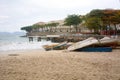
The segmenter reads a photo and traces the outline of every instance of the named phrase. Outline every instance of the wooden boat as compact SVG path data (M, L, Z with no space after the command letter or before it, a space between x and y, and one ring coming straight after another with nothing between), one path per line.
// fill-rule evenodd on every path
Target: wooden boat
M81 41L80 41L68 47L67 50L72 51L82 48L95 44L99 43L98 42L98 40L93 37L91 37L85 40Z
M49 45L44 45L42 46L46 51L51 50L56 46L59 44L51 44Z
M118 42L118 46L120 46L120 39Z
M48 45L44 45L43 47L46 51L51 50L61 50L66 48L67 44L67 42L63 42L63 43L56 44Z
M118 40L115 38L105 37L103 38L99 40L98 39L99 43L96 44L96 46L101 47L110 47L115 48L118 44Z

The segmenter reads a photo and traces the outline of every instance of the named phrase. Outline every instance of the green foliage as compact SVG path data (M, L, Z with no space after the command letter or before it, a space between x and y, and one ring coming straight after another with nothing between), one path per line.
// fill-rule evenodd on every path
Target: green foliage
M101 27L103 24L101 18L102 16L103 18L103 14L101 10L97 9L94 10L93 10L88 14L87 14L85 19L85 23L88 28L88 29L93 30L94 30L95 33L99 33L98 32L101 28Z
M59 25L59 23L51 23L51 26L55 27Z
M73 25L76 29L76 33L77 31L77 25L78 25L82 22L82 18L81 20L80 16L74 14L72 15L68 15L68 16L65 20L64 22L66 23L64 25L70 26Z
M27 27L22 27L21 30L26 30L24 31L31 32L32 30L32 26L25 26Z
M51 27L55 27L59 25L59 23L49 23L44 25Z
M46 26L50 28L50 33L52 31L52 27L55 27L59 25L59 23L49 23L44 25L46 25Z
M86 16L85 22L86 21L85 23L88 28L91 29L98 30L96 29L100 30L101 28L104 29L105 29L105 27L109 26L110 29L110 25L113 24L115 25L120 23L120 10L110 10L112 9L101 10L95 9L97 10L93 10L88 14Z
M30 32L34 29L38 30L39 29L41 28L42 29L46 27L55 27L59 25L59 23L48 23L50 24L38 25L40 24L35 24L31 26L22 27L21 30L26 30L24 31Z
M44 27L41 25L36 24L31 27L34 29L38 29Z
M94 29L94 32L97 33L98 33L99 28L100 30L101 24L101 19L96 17L92 17L87 19L86 18L86 23L85 23L86 25L90 30Z
M105 10L94 9L94 10L91 11L91 12L84 16L80 15L74 15L76 14L70 15L68 15L66 19L65 17L64 25L71 26L71 25L75 27L76 28L76 32L77 32L77 28L80 23L84 20L85 21L85 25L91 30L95 30L93 31L97 32L102 29L106 29L107 26L111 27L110 26L111 24L115 26L116 28L116 24L120 24L120 10L105 9ZM55 27L59 25L59 23L58 23L52 22L54 23L43 24L45 25L40 25L36 24L31 26L22 27L21 30L27 30L25 31L30 32L34 29L37 30L41 28L41 29L45 30L42 28L46 28L49 29L46 31L52 31L52 27Z
M104 15L102 11L98 9L95 9L93 10L88 14L85 16L89 18L90 17L95 17L100 18L104 16Z
M80 16L74 14L72 15L68 15L68 16L65 20L65 25L71 26L72 25L77 25L81 23L82 21L80 17Z

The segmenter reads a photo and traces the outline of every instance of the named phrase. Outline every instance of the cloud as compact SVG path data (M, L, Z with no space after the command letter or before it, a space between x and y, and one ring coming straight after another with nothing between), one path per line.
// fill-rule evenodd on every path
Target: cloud
M62 8L70 8L78 6L88 6L92 5L93 2L92 1L84 0L24 0L22 1L24 5L37 7L50 8L59 8L57 9ZM27 3L26 4L26 2L27 2Z
M118 5L120 4L119 0L0 0L0 27L5 27L7 28L3 30L9 30L13 31L18 29L22 26L32 25L33 24L40 21L47 21L61 19L65 18L68 14L84 14L88 13L93 9L97 9L114 8L119 9L120 6Z
M8 16L2 16L1 14L0 19L6 19L10 17Z
M0 24L4 25L2 24L4 24L8 21L9 17L10 16L6 16L0 15Z

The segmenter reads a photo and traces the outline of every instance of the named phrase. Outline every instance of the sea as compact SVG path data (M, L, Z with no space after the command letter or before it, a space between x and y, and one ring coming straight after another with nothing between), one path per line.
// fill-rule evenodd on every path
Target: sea
M3 51L19 50L36 50L34 49L44 50L42 46L45 45L50 44L53 42L49 41L44 40L44 39L39 42L38 43L36 37L33 42L29 42L29 41L28 37L20 37L26 34L25 33L21 33L15 32L17 33L12 33L0 32L0 52Z

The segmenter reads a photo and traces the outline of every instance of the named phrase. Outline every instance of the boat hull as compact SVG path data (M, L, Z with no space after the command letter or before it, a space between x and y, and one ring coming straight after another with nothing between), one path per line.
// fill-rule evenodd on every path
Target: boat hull
M43 47L46 51L53 50L62 50L66 48L67 44L67 42L64 42L59 44L53 45L44 45Z
M89 38L85 40L81 41L80 41L72 45L67 48L68 51L72 51L82 48L95 44L99 43L98 42L98 40L92 37Z
M116 48L116 47L118 44L118 40L116 39L111 38L107 37L104 38L99 40L99 43L95 44L96 47L109 47Z
M87 47L83 48L75 50L76 51L91 52L112 52L112 48L110 47Z

